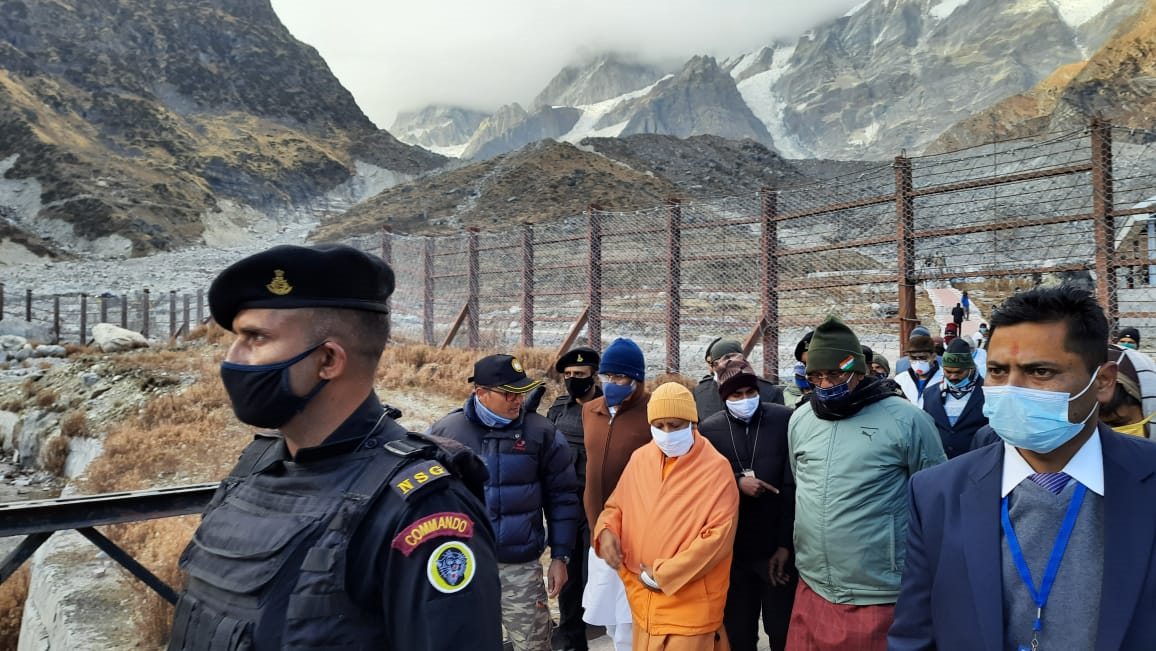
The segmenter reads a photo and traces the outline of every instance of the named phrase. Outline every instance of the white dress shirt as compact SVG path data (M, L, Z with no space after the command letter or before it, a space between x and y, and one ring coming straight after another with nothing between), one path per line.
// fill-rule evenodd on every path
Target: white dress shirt
M1093 431L1092 435L1069 461L1062 471L1091 491L1102 497L1104 493L1103 457L1101 441L1098 430ZM1001 497L1006 497L1013 489L1030 476L1036 473L1015 447L1004 441L1004 459L1002 480Z

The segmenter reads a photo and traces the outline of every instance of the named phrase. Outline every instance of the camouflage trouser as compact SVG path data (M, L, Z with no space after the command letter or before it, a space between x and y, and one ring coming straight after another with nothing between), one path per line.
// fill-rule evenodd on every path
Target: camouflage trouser
M552 623L548 604L541 563L535 560L527 563L499 564L499 574L502 592L502 621L515 651L550 651Z

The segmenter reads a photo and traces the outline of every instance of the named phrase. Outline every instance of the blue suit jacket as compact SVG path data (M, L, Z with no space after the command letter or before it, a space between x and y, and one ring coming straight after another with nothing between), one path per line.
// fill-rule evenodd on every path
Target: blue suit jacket
M1000 443L970 452L941 465L916 473L910 483L911 505L906 561L894 621L888 636L888 648L895 651L923 649L996 651L1004 648L1002 610L1000 502L1004 448ZM1156 443L1120 434L1100 423L1105 478L1103 586L1100 604L1087 604L1088 610L1099 608L1096 651L1156 650L1156 517Z

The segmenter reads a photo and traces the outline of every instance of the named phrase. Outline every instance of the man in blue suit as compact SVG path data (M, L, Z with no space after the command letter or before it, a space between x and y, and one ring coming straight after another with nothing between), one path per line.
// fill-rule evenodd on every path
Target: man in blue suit
M1119 434L1099 423L1098 405L1112 396L1117 368L1107 360L1105 343L1110 332L1102 309L1088 293L1068 286L1020 293L1007 300L992 316L984 413L1002 440L915 475L911 482L910 524L902 586L888 638L889 649L992 650L1003 649L1156 650L1156 508L1156 444Z

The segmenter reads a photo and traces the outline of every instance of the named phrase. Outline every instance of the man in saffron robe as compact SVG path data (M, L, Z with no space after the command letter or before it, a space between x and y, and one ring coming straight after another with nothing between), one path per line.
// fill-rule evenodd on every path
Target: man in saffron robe
M738 516L739 495L730 463L696 430L697 410L692 394L677 382L658 386L646 407L653 440L635 451L594 527L595 552L622 576L633 617L633 651L726 651L729 647L722 623Z

